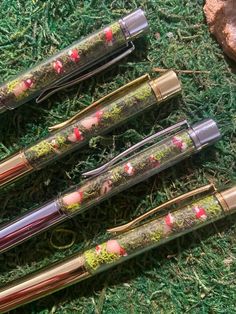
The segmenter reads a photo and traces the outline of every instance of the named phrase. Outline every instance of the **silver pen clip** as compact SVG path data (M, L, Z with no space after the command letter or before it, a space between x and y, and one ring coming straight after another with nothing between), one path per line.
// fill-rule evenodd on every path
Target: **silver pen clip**
M40 103L58 91L68 87L72 86L85 80L89 78L106 69L119 61L130 54L135 48L133 42L129 42L126 46L119 49L119 55L117 50L112 55L112 59L108 61L105 63L103 63L98 67L90 71L87 71L96 65L101 63L103 60L109 58L106 56L98 61L83 68L83 67L78 70L78 69L59 80L43 90L41 94L36 98L36 103ZM115 58L114 56L115 53Z
M165 136L179 129L183 129L185 125L187 128L191 128L187 120L184 120L178 123L154 134L148 137L134 145L129 148L123 152L116 156L105 164L100 167L90 171L83 173L82 176L86 178L91 177L95 177L106 171L107 169L116 163L123 158L137 150L139 148L143 146L153 140L156 140L158 137Z

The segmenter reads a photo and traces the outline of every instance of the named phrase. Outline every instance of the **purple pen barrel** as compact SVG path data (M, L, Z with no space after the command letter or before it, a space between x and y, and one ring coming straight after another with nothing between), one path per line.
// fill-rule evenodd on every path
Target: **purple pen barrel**
M47 229L51 224L55 224L63 220L66 216L60 209L56 200L51 202L47 203L41 207L27 213L22 217L14 222L6 225L0 231L0 253L16 245L38 233Z

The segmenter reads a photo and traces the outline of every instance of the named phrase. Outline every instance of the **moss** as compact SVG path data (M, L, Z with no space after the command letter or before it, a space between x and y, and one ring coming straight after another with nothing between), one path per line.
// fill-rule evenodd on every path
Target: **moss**
M187 132L183 133L180 135L180 137L185 144L186 142L186 144L188 147L194 144L193 143L193 142L191 138Z
M155 241L156 242L160 241L161 238L163 238L164 234L163 230L159 230L155 231L155 232L151 234L151 240Z
M12 80L14 81L10 81L7 85L8 92L13 92L13 91L18 84L19 84L19 80Z
M222 211L221 207L216 200L214 196L210 196L205 199L203 204L201 205L206 208L207 213L211 215L211 216L220 215L218 214L222 212Z
M83 196L83 201L85 202L91 200L95 198L99 192L98 193L97 189L93 188L95 189L91 189L87 191L82 192L84 193Z
M106 249L106 242L99 246L101 246L101 252L98 254L94 248L89 250L84 253L85 257L86 263L89 269L94 271L95 270L100 266L103 264L106 264L111 263L119 259L120 257L121 256L114 253L108 253Z
M73 213L79 210L81 206L81 204L77 203L69 205L66 206L64 205L65 210L71 212L69 213Z
M201 222L200 220L196 220L193 212L191 207L187 207L187 211L189 208L189 210L191 214L189 217L189 213L181 214L181 215L177 212L173 214L173 215L175 219L173 226L173 229L175 229L175 231L179 231L186 226L189 225L190 221L195 222L193 223Z
M120 23L118 22L114 22L114 23L110 25L110 27L112 31L113 35L118 33L122 31L121 30Z
M59 136L56 136L55 141L56 139L57 144L61 147L62 146L66 143L67 139L67 138L61 135L57 135Z
M29 149L29 151L31 151L35 153L37 157L41 157L48 154L52 149L52 147L47 141L43 141Z
M124 105L128 107L133 107L135 103L135 95L133 94L127 94L127 95L122 97L121 99L123 100L121 102L120 100L116 102L120 105L122 104L124 107Z
M119 182L122 178L122 174L121 176L119 169L114 169L114 171L112 171L111 179L113 183Z
M148 98L153 95L153 93L151 87L147 84L144 85L139 89L135 93L135 97L139 100L144 100Z
M121 109L122 108L118 107L118 105L113 106L109 111L108 111L103 114L103 119L112 119L115 123L115 120L119 120L120 118Z
M113 35L115 38L117 42L123 42L125 37L124 36L123 31L121 29L120 23L118 22L116 22L112 24L111 23L110 27L112 31Z
M162 149L161 149L153 154L155 159L160 162L161 162L161 160L165 158L171 151L171 148L170 147L166 147Z

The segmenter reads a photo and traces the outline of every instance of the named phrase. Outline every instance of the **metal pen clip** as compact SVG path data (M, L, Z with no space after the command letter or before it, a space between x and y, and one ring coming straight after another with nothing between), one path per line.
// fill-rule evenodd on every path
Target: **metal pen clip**
M168 201L153 209L140 216L126 224L113 228L107 230L107 232L112 233L122 233L131 229L136 225L148 217L149 217L154 214L161 210L165 209L170 206L174 204L179 203L190 198L191 198L196 195L199 195L205 192L211 192L211 194L215 194L217 191L215 186L212 182L211 184L206 185L189 192L188 192Z
M128 88L129 90L135 88L139 85L150 80L151 79L148 73L130 82L114 91L103 97L94 102L90 105L77 113L69 119L59 124L49 127L49 130L52 131L57 130L68 125L80 117L87 112L101 104L103 102L111 102L127 92Z
M190 126L187 120L184 120L174 125L156 133L148 137L134 145L118 155L108 162L100 167L90 171L83 173L82 176L87 178L90 177L94 177L106 171L108 168L116 163L121 160L121 158L125 157L151 141L156 139L162 136L165 136L179 129L183 129L185 127L183 126L190 128Z
M98 64L106 58L108 57L106 56L105 55L104 59L101 59L93 64L89 64L89 66L84 68L83 67L71 73L67 76L57 81L42 91L42 92L36 99L36 103L40 103L58 91L63 89L74 85L85 80L106 69L119 61L130 54L135 48L133 42L129 42L126 46L121 48L118 55L116 54L119 52L115 51L112 55L112 59L108 61L105 63L103 63L96 68L92 70L90 69L94 66Z

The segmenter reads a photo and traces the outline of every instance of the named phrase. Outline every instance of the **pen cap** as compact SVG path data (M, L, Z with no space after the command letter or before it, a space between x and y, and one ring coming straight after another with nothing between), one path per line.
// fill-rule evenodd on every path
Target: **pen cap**
M222 198L223 198L223 199L227 206L229 211L231 211L236 210L236 186L233 187L228 189L220 193Z
M148 29L148 23L143 10L142 9L138 9L121 19L120 22L123 27L124 32L127 39L132 38L139 35L141 33Z
M212 144L222 137L218 127L216 123L213 119L206 119L202 121L195 124L190 128L190 132L189 132L191 137L194 142L197 149L200 149L204 147Z
M156 79L151 81L150 80L150 85L152 88L159 102L165 101L168 99L173 97L181 92L181 84L176 74L173 70L170 70L165 73Z

